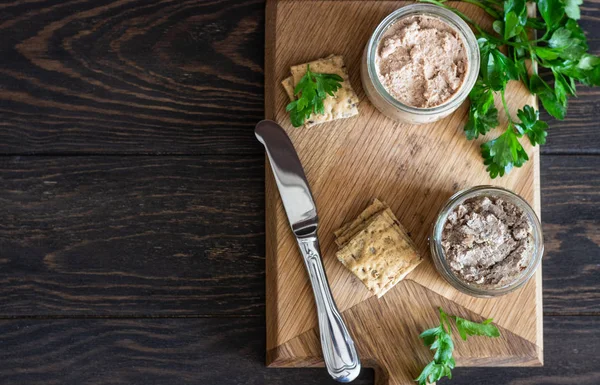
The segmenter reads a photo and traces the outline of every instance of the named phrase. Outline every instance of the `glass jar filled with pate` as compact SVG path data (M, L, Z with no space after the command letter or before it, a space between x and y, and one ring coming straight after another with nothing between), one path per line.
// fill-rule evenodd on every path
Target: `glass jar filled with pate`
M488 186L478 186L456 193L444 206L434 224L430 241L430 247L434 263L438 271L448 282L461 291L474 296L495 296L505 294L525 284L533 275L540 263L543 252L543 236L540 222L535 212L525 200L516 194L503 188Z
M441 119L456 110L465 100L476 81L479 69L479 51L477 41L469 26L459 17L452 12L439 6L423 4L414 4L398 9L383 20L374 31L364 51L361 66L361 76L363 87L368 97L375 107L388 117L403 122L414 124L428 123Z

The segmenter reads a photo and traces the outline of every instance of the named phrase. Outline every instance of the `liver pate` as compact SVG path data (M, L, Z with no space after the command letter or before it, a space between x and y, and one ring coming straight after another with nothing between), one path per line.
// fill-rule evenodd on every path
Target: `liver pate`
M533 256L534 241L532 233L533 229L530 221L524 212L513 204L496 197L475 197L467 200L458 206L449 214L444 227L441 244L444 251L446 260L457 277L467 283L490 287L498 287L506 285L514 281L530 262Z
M440 105L452 98L462 85L467 74L468 64L467 52L461 37L453 27L440 19L428 16L410 16L399 20L388 29L379 45L376 60L379 80L391 96L403 103L410 106L422 108L428 108Z

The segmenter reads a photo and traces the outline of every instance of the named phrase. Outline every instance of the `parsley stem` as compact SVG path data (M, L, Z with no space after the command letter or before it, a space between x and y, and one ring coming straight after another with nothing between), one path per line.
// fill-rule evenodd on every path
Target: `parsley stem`
M464 2L472 4L477 6L481 8L488 13L488 14L496 19L500 19L501 17L497 10L487 5L476 0L462 0L462 2Z
M497 6L503 8L503 3L498 1L492 0L485 0L486 3L489 3Z
M475 28L480 35L487 38L488 40L493 41L498 45L508 45L519 48L527 47L527 45L519 42L514 42L496 38L496 37L482 29L476 22L461 12L454 8L444 4L446 0L418 0L421 2L434 4L447 9L453 12ZM499 11L477 0L463 0L461 1L478 6L488 13L488 14L496 19L501 19L502 16ZM486 1L496 5L500 6L502 4L487 0Z
M529 45L518 42L507 41L503 40L498 40L497 38L496 42L500 44L497 45L507 45L518 48L528 48L528 46Z
M433 4L444 8L453 12L460 17L465 21L470 24L477 30L479 34L486 36L490 36L489 34L479 27L479 25L463 13L452 7L445 5L444 3L437 0L419 0L420 2Z
M429 3L437 5L453 12L462 18L467 22L476 26L476 23L466 15L454 8L446 5L441 1L435 0L420 0L420 2Z
M505 91L503 88L500 92L501 94L501 98L503 106L505 110L506 115L511 125L514 126L514 122L513 121L508 107L505 98Z
M520 36L522 41L526 43L526 47L529 53L530 58L533 66L536 61L535 60L535 49L533 45L536 42L534 41L529 40L527 33L525 31L521 31L521 32Z
M499 39L484 30L473 20L467 16L463 13L452 7L445 5L443 1L435 0L418 0L423 3L428 3L440 6L453 12L460 17L465 21L470 24L477 30L478 34L484 37L498 45L508 45L513 46L519 48L523 48L524 45L518 42L507 41L503 39ZM461 0L464 2L473 4L482 8L492 16L496 18L500 18L502 17L498 14L495 15L487 11L486 7L481 3L477 0Z

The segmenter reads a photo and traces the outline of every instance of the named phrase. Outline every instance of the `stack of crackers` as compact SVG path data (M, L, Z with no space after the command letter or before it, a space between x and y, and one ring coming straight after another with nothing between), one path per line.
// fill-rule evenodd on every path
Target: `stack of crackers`
M350 83L347 70L342 56L338 55L330 55L330 56L307 63L293 66L290 68L291 76L283 80L282 84L291 102L296 99L293 91L297 85L305 74L308 64L312 73L336 74L342 77L341 88L337 90L334 96L328 95L326 99L323 101L325 110L324 114L312 114L305 124L305 127L310 127L322 123L358 115L358 110L357 105L359 100Z
M338 230L334 232L339 249L336 255L339 261L343 264L365 284L369 290L379 298L392 288L417 266L422 262L415 245L404 228L399 222L387 204L375 198L371 205L366 208L356 219L344 225Z

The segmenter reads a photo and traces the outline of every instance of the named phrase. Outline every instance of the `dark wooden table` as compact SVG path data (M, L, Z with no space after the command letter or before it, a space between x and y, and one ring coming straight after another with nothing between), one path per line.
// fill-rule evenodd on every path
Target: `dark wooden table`
M264 1L152 1L20 0L0 3L0 384L333 384L323 369L268 369L264 367L265 336L264 307L264 154L253 135L253 124L263 117ZM541 161L542 211L547 251L543 263L546 365L542 368L457 369L452 384L600 384L600 105L600 91L581 87L579 99L571 100L566 121L553 121ZM600 2L585 0L582 23L594 53L600 54ZM357 384L372 384L373 373L366 369Z

